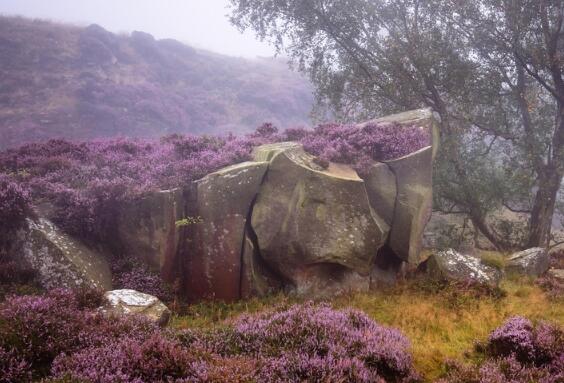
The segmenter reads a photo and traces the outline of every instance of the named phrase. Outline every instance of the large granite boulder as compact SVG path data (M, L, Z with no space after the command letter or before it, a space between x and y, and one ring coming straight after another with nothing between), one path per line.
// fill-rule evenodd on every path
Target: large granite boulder
M523 274L536 277L542 275L549 269L550 260L546 249L537 247L525 250L512 254L508 259L505 269L507 273Z
M383 219L375 214L369 203L364 182L350 166L330 163L327 169L317 165L314 157L306 153L300 145L295 143L279 143L260 146L254 152L255 159L269 162L268 170L252 211L251 225L256 235L262 259L288 281L298 294L313 294L317 295L352 290L367 290L370 270L377 252L386 240L388 227Z
M17 234L23 258L37 273L40 284L46 289L59 288L72 288L82 286L88 286L107 290L111 288L111 275L109 266L104 256L96 251L87 247L82 243L62 231L46 218L40 217L35 220L27 219L27 228L23 229Z
M471 255L463 254L452 249L448 249L432 254L425 264L425 268L428 275L432 278L466 282L470 281L493 286L499 285L502 277L502 273L499 269L483 264L480 259Z
M187 226L187 241L186 252L183 256L186 297L195 300L204 298L230 301L241 298L242 280L242 250L248 216L268 166L267 162L245 162L225 168L210 174L196 182L190 201L189 215L196 218L200 222Z
M143 293L130 289L108 290L104 295L107 302L101 309L103 312L114 315L129 315L133 314L143 316L149 320L161 326L165 326L169 322L171 315L171 311L157 298L151 295Z
M123 207L119 213L116 231L118 242L118 251L144 261L155 269L160 271L165 280L172 282L174 267L173 261L178 249L180 239L179 230L175 223L183 217L184 207L183 191L180 189L158 191L147 195Z

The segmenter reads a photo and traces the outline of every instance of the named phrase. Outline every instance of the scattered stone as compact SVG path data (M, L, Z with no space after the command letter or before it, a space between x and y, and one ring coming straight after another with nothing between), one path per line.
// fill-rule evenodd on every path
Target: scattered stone
M171 315L170 311L157 297L130 289L115 290L107 291L104 295L108 303L100 309L104 312L116 315L123 315L136 314L144 316L151 321L161 326L166 326L170 319Z
M40 217L35 220L27 219L27 228L19 231L18 237L23 257L32 268L37 271L39 282L44 289L61 288L75 288L83 285L106 290L111 288L111 274L109 266L103 255L85 246L84 244L58 229L52 222L45 218Z
M550 268L547 273L549 276L558 280L561 282L564 282L564 269L560 269Z
M550 260L547 251L543 248L535 247L515 253L509 257L505 269L509 273L522 274L536 277L545 273L549 268Z
M498 286L502 277L502 273L499 269L489 266L483 264L479 258L469 255L459 253L452 249L447 249L433 254L426 262L425 266L426 270L430 277L458 281L474 281L482 284L486 284L492 286Z

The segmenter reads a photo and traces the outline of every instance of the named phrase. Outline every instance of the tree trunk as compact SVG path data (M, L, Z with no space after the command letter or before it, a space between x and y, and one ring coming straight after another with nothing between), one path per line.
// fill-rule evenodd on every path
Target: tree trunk
M527 243L527 247L548 247L550 239L550 235L557 194L563 177L554 169L548 169L548 173L539 178L539 187L534 200L533 208L531 213L529 237Z
M549 162L539 174L538 190L535 196L530 222L530 229L527 247L548 247L549 245L552 220L555 208L556 199L564 174L564 102L558 102L559 111L556 129L552 141L553 152Z

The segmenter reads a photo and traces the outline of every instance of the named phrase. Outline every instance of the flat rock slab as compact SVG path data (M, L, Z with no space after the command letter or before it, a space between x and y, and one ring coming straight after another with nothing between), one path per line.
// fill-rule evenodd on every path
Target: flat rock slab
M115 315L129 315L134 314L144 316L149 320L162 326L164 326L169 322L171 315L170 311L157 297L130 289L121 289L108 291L104 295L108 303L100 309L104 312Z
M513 254L509 257L505 268L508 273L522 274L536 277L542 275L549 269L550 263L549 256L546 249L537 247L521 251Z
M385 243L387 225L370 207L364 183L352 168L344 165L331 164L325 169L316 164L313 157L305 152L300 144L293 143L281 143L261 146L255 150L255 159L270 160L268 170L253 209L251 225L256 234L260 253L265 262L293 284L297 292L306 295L308 291L315 291L320 284L338 286L343 280L348 289L366 290L369 284L356 282L358 278L349 278L349 271L368 277L376 252ZM324 283L329 277L332 283Z
M434 254L428 259L426 264L427 272L431 277L464 282L468 281L472 281L493 286L498 286L502 276L501 271L493 267L483 264L480 259L470 255L462 254L452 249L441 251Z
M19 240L22 244L22 254L25 259L38 273L40 283L45 289L60 288L72 288L85 285L106 290L111 289L111 274L109 266L103 255L87 247L82 243L63 232L47 219L41 217L34 221L30 219L27 220L28 229L22 230L19 234Z
M209 299L232 301L241 298L242 266L242 252L247 218L268 166L267 162L245 162L225 168L210 174L196 182L193 214L200 222L187 227L189 246L184 258L185 272L185 289L187 297L192 300Z

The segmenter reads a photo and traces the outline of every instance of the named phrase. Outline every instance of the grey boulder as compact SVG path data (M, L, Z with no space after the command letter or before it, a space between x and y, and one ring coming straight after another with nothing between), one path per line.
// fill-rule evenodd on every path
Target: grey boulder
M470 281L491 286L498 286L502 277L502 272L496 268L483 264L480 259L471 255L463 254L452 249L448 249L432 254L425 264L427 273L432 278L466 282Z
M369 203L364 182L353 169L345 165L330 163L327 169L315 164L315 157L305 152L299 143L277 143L258 147L254 153L255 159L269 162L268 170L253 208L251 222L263 260L293 286L294 291L301 295L332 295L341 291L367 291L370 270L377 252L386 239L388 227L384 220L375 214Z
M111 288L111 274L109 266L104 256L63 232L54 224L46 218L40 217L35 220L27 219L27 229L22 229L18 234L18 240L24 260L37 272L39 282L45 289L60 288L73 288L81 286L87 286L106 290Z
M523 274L536 277L545 273L549 268L550 259L546 249L537 247L535 247L512 254L508 259L505 269L507 273Z
M113 315L132 315L130 314L140 315L152 322L164 327L169 321L171 316L170 310L157 298L151 295L140 292L130 289L120 289L116 290L107 291L104 295L107 301L106 305L101 308L102 312Z

